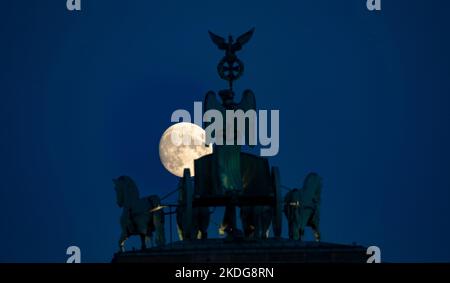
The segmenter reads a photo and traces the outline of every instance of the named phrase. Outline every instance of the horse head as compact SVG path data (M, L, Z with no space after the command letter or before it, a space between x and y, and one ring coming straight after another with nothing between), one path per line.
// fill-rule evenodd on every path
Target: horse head
M303 197L305 202L318 202L320 201L320 197L322 186L322 178L316 173L309 173L306 177L304 181L303 188Z
M121 176L116 179L113 179L114 187L114 188L116 192L116 200L119 207L129 207L133 201L139 199L139 194L138 189L135 183L130 177L126 176Z

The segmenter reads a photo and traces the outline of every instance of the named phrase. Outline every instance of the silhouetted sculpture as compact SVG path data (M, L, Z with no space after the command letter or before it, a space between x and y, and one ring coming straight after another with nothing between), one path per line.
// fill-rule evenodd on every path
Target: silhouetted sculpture
M242 46L250 40L255 30L251 30L238 37L235 42L230 35L227 43L224 38L209 32L212 41L217 45L219 49L225 51L225 55L218 64L218 73L221 78L228 81L229 85L229 89L219 91L222 102L218 101L214 92L210 90L205 97L205 112L209 110L217 110L222 113L222 117L226 117L226 110L241 110L245 112L249 110L256 110L256 102L254 94L251 90L244 90L240 103L234 102L233 81L238 79L243 74L244 66L242 61L237 58L236 52L242 49ZM241 147L237 141L242 133L238 133L236 127L234 129L234 140L226 136L226 129L230 127L224 118L223 132L214 134L222 136L224 145L215 145L212 164L213 176L217 181L212 184L220 187L216 191L227 194L235 194L242 191L242 180L240 164L240 157ZM236 232L236 217L235 206L231 204L226 207L222 226L223 230L230 234ZM254 124L249 124L246 128L245 144L248 144L249 131L254 130ZM227 140L233 141L231 145ZM209 125L205 122L205 128Z
M284 211L288 221L289 233L289 239L302 240L302 235L303 237L305 227L308 226L313 229L316 241L320 241L320 232L319 228L320 216L320 207L322 183L321 177L315 173L309 173L305 179L302 189L293 189L286 194L284 201Z
M175 192L179 192L178 204L166 204L170 208L175 207L176 223L179 237L182 242L172 245L172 231L170 232L171 245L160 249L148 250L143 253L122 253L115 256L117 262L137 261L142 262L243 262L247 261L256 262L284 261L293 263L302 262L350 261L361 262L366 260L367 250L361 247L326 244L314 244L295 242L302 239L307 226L312 228L316 241L320 241L320 212L322 179L317 173L309 173L304 180L302 188L290 190L283 199L280 172L278 167L270 165L268 158L241 151L243 145L255 146L256 99L254 93L250 90L243 91L241 100L236 103L233 82L242 76L245 64L235 55L252 37L254 28L235 39L230 35L227 40L209 31L210 38L218 48L225 52L217 67L219 76L227 81L229 88L218 91L219 100L214 91L207 92L205 96L203 117L206 134L207 146L216 139L212 153L200 157L194 160L193 172L188 168L184 168L183 175L179 180L178 188L161 199L165 199ZM126 239L132 235L139 235L141 239L142 249L146 249L146 241L148 237L156 238L156 245L164 245L164 212L158 196L140 198L137 186L130 177L122 176L114 180L118 205L124 209L120 220L122 231L119 242L119 249L123 252ZM207 239L211 215L210 207L225 207L225 213L219 229L220 234L227 234L224 245L219 240L191 241L199 239ZM281 238L283 211L287 218L290 242ZM242 231L238 228L236 210L240 208L240 218L242 225ZM269 227L273 229L273 241L258 241L269 238ZM234 136L230 137L229 127L234 127ZM230 119L226 119L230 112L235 115ZM243 242L244 237L253 240ZM169 220L172 227L172 216ZM213 128L213 134L209 132Z
M213 177L217 180L212 184L218 186L217 191L224 193L237 193L242 192L243 187L242 182L240 158L241 146L237 142L242 133L237 133L237 127L234 127L234 133L233 140L227 136L227 129L233 125L227 125L227 119L224 119L223 129L222 133L215 133L217 137L220 134L223 138L223 145L214 144L212 168L214 172ZM221 112L223 117L226 117L226 110L241 110L245 112L249 110L256 110L256 102L254 94L251 90L244 91L240 103L234 102L234 92L231 90L223 90L219 92L222 103L217 100L214 92L210 91L206 94L205 101L205 112L209 110L217 110ZM232 230L236 230L236 217L235 208L232 204L226 207L222 226L229 235ZM246 135L244 144L248 144L249 137L248 133L254 129L254 125L252 123L245 128ZM209 123L205 123L206 128ZM233 142L226 142L229 140Z
M241 218L246 236L254 238L267 238L269 227L272 223L275 237L281 237L282 205L280 175L277 167L270 167L268 159L240 151L243 144L252 146L256 144L255 130L256 122L256 101L254 93L250 90L244 90L240 103L234 101L235 93L232 88L233 82L241 76L243 71L243 63L237 58L236 54L253 36L254 28L246 33L238 37L236 41L230 36L227 42L221 37L209 32L213 41L225 54L218 66L219 76L229 82L229 89L219 90L220 102L214 92L210 91L205 95L204 114L214 116L203 125L206 130L206 145L214 142L210 138L215 139L213 153L206 155L194 160L194 173L186 168L180 181L179 190L180 195L176 211L178 231L180 239L187 239L206 238L210 217L209 207L224 206L225 211L220 231L227 232L227 239L238 239L244 237L244 233L237 228L236 206L241 208ZM227 119L229 112L235 113L240 110L244 116L238 115ZM230 132L230 127L234 127L234 132ZM241 119L239 125L235 118ZM214 126L209 127L212 122Z
M234 127L234 135L231 141L231 137L227 137L227 128L234 126L227 124L226 118L223 121L223 129L222 133L215 133L216 136L223 136L223 145L215 144L213 149L215 160L214 164L216 173L216 175L219 179L217 183L220 187L216 191L225 192L232 190L242 190L242 184L240 168L240 159L241 145L238 144L238 140L242 134L237 132L237 127ZM241 100L239 103L234 102L234 92L230 90L223 90L219 92L222 102L218 101L214 92L210 91L206 94L204 111L213 110L217 110L222 113L222 117L226 117L226 110L241 110L245 112L249 110L256 110L256 100L252 90L247 90L243 92ZM249 132L253 130L255 125L253 124L247 124L244 130L246 134L245 139L245 144L249 144ZM211 123L205 123L206 128ZM230 140L232 143L226 142Z
M237 79L242 76L244 69L244 65L241 60L237 59L236 52L242 49L243 45L248 42L251 38L254 32L254 27L251 30L245 33L238 37L236 41L234 41L232 36L230 35L227 42L224 38L217 35L209 31L210 36L213 42L217 45L219 49L225 51L225 55L218 64L217 68L219 75L222 79L227 80L229 84L230 90L232 90L233 81Z
M153 232L156 232L155 242L158 246L165 244L164 222L164 213L162 209L152 212L150 211L160 206L160 201L158 196L154 195L148 197L140 198L138 189L134 181L129 176L121 176L118 178L113 180L115 187L117 203L119 207L124 208L120 218L120 222L122 230L119 242L119 247L120 251L124 251L125 240L132 235L139 235L141 238L141 249L145 249L147 246L147 241L152 240Z

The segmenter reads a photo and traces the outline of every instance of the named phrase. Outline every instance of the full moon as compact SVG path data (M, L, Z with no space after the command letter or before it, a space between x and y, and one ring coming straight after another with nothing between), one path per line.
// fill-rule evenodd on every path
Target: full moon
M182 177L185 168L189 168L192 176L194 176L194 160L208 154L212 154L212 145L205 146L205 130L195 124L183 122L170 126L163 134L160 140L159 147L159 151L160 159L164 167L171 173L177 176Z

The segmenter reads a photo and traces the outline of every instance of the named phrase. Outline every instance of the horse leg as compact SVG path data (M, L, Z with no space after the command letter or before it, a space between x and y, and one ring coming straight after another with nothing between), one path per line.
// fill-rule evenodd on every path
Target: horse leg
M254 214L255 226L256 239L262 239L263 237L263 208L258 206L254 208Z
M301 210L299 216L299 222L298 226L299 230L299 239L301 242L304 235L305 229L311 216L311 212L308 210Z
M292 222L288 220L288 235L290 240L294 239L293 238L293 224Z
M223 219L222 224L225 228L224 230L227 236L227 238L233 238L234 233L236 229L236 207L233 205L229 205L225 207L225 211Z
M292 239L295 240L301 240L301 236L300 238L301 232L300 234L301 229L295 225L294 226L292 230Z
M320 232L318 230L314 230L314 235L316 242L320 242Z
M302 228L302 224L300 220L295 219L291 222L294 222L291 224L292 230L292 239L295 240L299 240L301 241Z
M153 242L155 235L154 236L153 226L149 226L146 234L145 241L146 241L146 245L150 244L150 247L153 247L154 245L154 240Z
M304 229L303 228L299 228L298 231L298 236L299 234L298 238L299 242L300 240L301 242L304 235Z
M206 240L208 237L207 231L209 226L210 218L210 213L209 208L202 208L202 211L200 217L201 220L200 221L199 227L201 232L201 238L202 240Z
M314 235L315 239L316 242L320 242L320 234L319 227L317 225L313 224L312 223L311 227L313 230Z
M119 240L119 252L124 252L125 250L125 241L126 241L128 237L126 233L122 232Z
M153 248L153 244L152 237L150 235L146 235L145 238L145 242L147 247L149 243L151 248L152 246Z
M146 243L146 237L145 233L140 233L141 243L141 250L145 250L147 248Z
M154 235L155 241L155 245L158 246L163 246L165 243L164 225L163 218L164 220L164 215L159 214L155 222L155 237Z
M297 225L295 231L297 233L298 237L297 239L301 242L304 235L305 222L303 217L300 217L299 223Z

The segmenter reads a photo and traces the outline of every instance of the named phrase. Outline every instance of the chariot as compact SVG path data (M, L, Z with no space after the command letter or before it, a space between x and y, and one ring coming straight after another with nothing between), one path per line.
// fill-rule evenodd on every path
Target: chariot
M191 173L189 169L184 169L184 175L180 180L180 184L179 211L183 211L183 216L180 222L182 227L184 238L194 238L198 229L194 222L198 221L198 213L199 209L212 207L225 207L235 214L235 208L240 207L242 216L243 207L253 212L255 208L267 207L271 215L258 215L260 212L255 212L251 219L247 219L247 226L252 226L257 228L261 225L257 218L266 217L262 221L272 225L273 233L275 237L281 237L282 217L282 208L283 202L281 188L280 176L278 167L270 167L268 159L247 153L240 152L240 172L242 188L239 190L224 190L218 182L218 173L215 165L215 161L217 153L213 153L202 157L194 161L194 177L191 177ZM234 214L231 226L236 227L236 218ZM243 227L245 232L246 227Z

